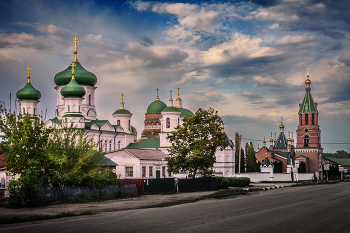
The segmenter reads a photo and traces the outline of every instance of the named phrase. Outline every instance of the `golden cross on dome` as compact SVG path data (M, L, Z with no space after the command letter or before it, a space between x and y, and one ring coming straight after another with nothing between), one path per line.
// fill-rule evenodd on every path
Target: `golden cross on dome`
M76 44L74 46L74 53L76 53L78 48L77 45L78 41L79 43L80 41L75 35L75 37L71 43L72 43Z
M281 123L283 123L283 119L282 121L283 117L281 115Z
M72 67L72 75L74 75L75 70L74 68L76 65L73 61L70 66ZM74 80L74 76L72 77Z
M309 69L307 68L306 72L307 70L307 77L309 77Z
M179 96L179 92L180 88L178 86L177 90L178 88L178 98Z
M122 96L122 100L121 104L124 104L123 99L123 94L120 96Z
M160 101L158 92L159 90L157 87L157 96L156 101Z
M29 65L26 70L28 71L27 77L28 79L28 84L30 81L29 82L30 77L30 70L32 70L32 69Z
M170 90L170 100L174 100L172 98L172 90Z

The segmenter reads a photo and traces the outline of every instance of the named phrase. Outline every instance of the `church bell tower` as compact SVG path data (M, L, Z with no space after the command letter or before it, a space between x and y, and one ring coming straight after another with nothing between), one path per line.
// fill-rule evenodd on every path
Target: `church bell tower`
M321 165L323 149L321 146L321 132L318 120L319 114L317 107L317 103L314 102L311 93L311 81L309 78L309 69L307 69L307 80L305 81L306 87L306 92L303 100L301 104L299 104L299 113L298 111L299 123L298 128L296 132L297 136L297 139L295 151L295 159L305 163L307 172L313 172L317 175L321 175L322 169L322 165Z

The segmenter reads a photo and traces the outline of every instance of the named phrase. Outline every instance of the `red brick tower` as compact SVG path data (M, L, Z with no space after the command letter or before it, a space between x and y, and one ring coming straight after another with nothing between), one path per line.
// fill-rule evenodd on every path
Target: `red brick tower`
M321 146L321 132L320 127L318 123L318 116L317 103L314 103L311 93L311 87L310 89L311 82L309 78L308 68L307 71L307 80L305 81L306 87L306 93L302 102L299 106L299 123L297 131L296 129L297 139L295 151L295 159L305 163L306 165L307 172L314 172L318 175L321 175L322 169L321 162L323 150Z

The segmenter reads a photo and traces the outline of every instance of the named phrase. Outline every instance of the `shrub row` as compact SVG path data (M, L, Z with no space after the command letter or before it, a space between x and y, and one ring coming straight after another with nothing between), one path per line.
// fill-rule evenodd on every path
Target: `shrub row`
M250 183L250 178L246 177L218 177L218 188L238 187L244 187L249 185Z

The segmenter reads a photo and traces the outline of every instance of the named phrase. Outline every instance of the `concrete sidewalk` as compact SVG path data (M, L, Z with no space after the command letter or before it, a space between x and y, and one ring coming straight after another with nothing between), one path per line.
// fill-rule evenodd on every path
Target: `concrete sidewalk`
M2 207L0 209L0 218L5 218L18 217L22 218L34 215L54 215L65 212L77 214L84 212L89 211L95 214L98 213L118 211L146 208L155 205L184 200L193 200L197 198L217 192L218 191L205 191L201 192L195 192L172 194L167 194L163 195L159 194L151 195L142 195L144 196L115 200L111 200L98 202L80 203L73 203L38 207L32 208L19 208L15 209ZM265 190L274 188L283 186L285 187L290 186L294 183L251 183L252 187L248 187L251 189L258 189Z

